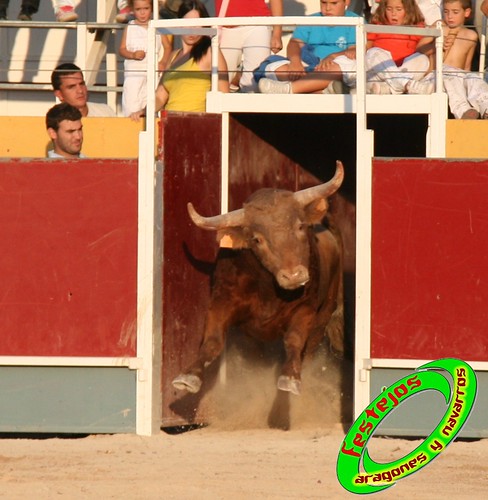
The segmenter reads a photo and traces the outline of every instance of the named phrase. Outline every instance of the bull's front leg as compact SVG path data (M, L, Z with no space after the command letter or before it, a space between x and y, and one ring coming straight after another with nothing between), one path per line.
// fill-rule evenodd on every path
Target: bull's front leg
M193 393L197 393L201 388L203 381L205 368L218 358L224 349L225 338L230 318L221 310L217 312L211 308L208 313L206 318L204 334L197 359L172 381L173 386L178 389L187 391Z
M303 351L309 334L311 330L311 317L306 311L296 316L284 336L284 342L286 359L282 367L282 373L278 379L277 387L281 390L290 392L296 395L300 395L301 391L301 372Z

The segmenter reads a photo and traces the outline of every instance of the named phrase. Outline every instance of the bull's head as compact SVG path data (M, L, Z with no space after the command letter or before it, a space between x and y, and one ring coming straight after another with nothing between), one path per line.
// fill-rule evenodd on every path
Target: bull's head
M308 267L310 254L309 239L309 227L322 221L328 209L327 198L337 191L343 180L344 172L342 163L337 160L335 176L326 183L294 193L288 191L273 189L262 189L251 195L242 208L229 213L211 217L203 217L198 214L191 203L188 203L188 211L194 223L200 228L217 231L217 238L222 245L236 249L250 248L266 269L272 273L282 288L292 290L304 285L309 279Z

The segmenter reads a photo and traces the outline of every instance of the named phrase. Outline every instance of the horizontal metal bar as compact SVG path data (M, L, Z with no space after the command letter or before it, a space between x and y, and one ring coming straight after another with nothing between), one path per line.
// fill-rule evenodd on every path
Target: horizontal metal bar
M414 369L434 360L430 360L422 359L406 359L384 358L371 358L373 359L365 360L364 368L370 370L374 368L380 368L403 369L401 368L410 369ZM488 361L473 361L465 360L474 370L481 371L488 371Z
M0 91L30 91L34 90L47 91L52 91L52 87L51 84L37 83L4 83L0 82ZM95 86L88 86L88 90L91 92L122 92L124 87L120 86L115 87L113 86L103 86L97 85Z
M44 356L0 356L0 366L54 366L95 367L127 367L130 369L140 369L142 366L142 359L135 357L98 357Z
M392 26L372 24L365 24L365 31L368 33L381 33L398 34L402 34L419 35L427 37L439 37L441 34L441 30L437 28L428 27L422 28L418 27L396 26Z
M190 28L157 28L158 33L164 34L185 35L193 35L214 36L217 34L218 30L215 28L206 28L198 27Z
M167 32L174 33L173 28L206 27L252 26L260 26L279 25L288 27L292 30L294 26L357 26L364 23L365 32L375 32L417 34L436 37L441 35L441 30L437 28L424 28L405 26L390 26L366 24L362 17L348 17L340 16L336 17L326 16L275 16L271 17L251 17L202 18L186 19L154 20L150 22L150 26L154 26L158 30L163 29Z
M27 28L50 29L75 29L81 25L85 26L88 30L94 31L99 30L123 30L126 24L115 23L77 22L35 21L2 20L0 23L0 28Z
M155 20L150 21L150 25L157 28L188 27L207 27L218 26L222 27L231 26L263 26L276 25L287 26L302 25L306 26L311 25L331 25L354 26L365 23L362 17L349 17L339 16L335 17L323 16L262 16L260 17L245 17L205 18L194 18Z

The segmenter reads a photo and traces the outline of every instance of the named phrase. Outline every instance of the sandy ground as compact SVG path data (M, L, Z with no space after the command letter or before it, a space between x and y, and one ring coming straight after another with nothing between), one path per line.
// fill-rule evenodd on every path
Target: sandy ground
M207 427L177 433L164 431L153 437L130 435L92 435L78 438L14 439L4 436L0 439L0 499L110 499L223 499L227 500L262 499L338 499L355 497L341 488L336 476L336 460L344 434L344 424L340 424L342 411L348 411L348 397L341 389L339 365L329 362L310 363L304 371L302 396L292 397L284 407L289 418L280 420L291 430L270 429L270 410L275 391L276 371L243 365L236 375L229 369L229 381L225 387L216 387L206 400L207 406L213 410ZM485 498L488 491L488 440L454 442L430 465L376 496L385 499L465 499L474 500ZM374 438L367 445L373 460L387 462L401 458L419 444L419 440Z
M211 426L176 435L170 435L164 432L152 437L129 435L96 435L75 439L1 439L0 444L0 497L11 499L109 499L322 499L335 499L354 497L340 486L336 478L335 464L343 433L339 427L283 431L272 429L223 430ZM387 492L377 493L379 499L484 499L488 490L488 440L471 442L455 442L433 462L417 473L401 481ZM393 459L404 455L417 443L406 440L374 438L370 448L378 458Z

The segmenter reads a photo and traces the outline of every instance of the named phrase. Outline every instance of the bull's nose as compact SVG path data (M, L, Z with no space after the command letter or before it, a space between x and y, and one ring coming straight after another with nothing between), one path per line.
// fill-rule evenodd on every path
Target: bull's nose
M280 286L285 289L294 289L304 285L309 281L309 276L308 269L304 266L300 265L290 270L280 270L277 274L276 278Z

